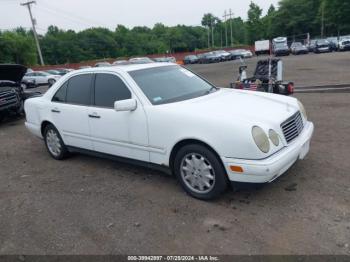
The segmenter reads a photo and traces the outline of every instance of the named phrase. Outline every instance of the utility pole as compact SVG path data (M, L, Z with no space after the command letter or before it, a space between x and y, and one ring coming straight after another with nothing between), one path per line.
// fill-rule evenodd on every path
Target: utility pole
M225 45L227 48L228 44L227 29L227 19L228 15L226 9L223 16L225 23L225 31L226 45Z
M230 27L231 31L230 29L231 33L231 46L233 46L233 15L234 15L231 8L230 10L229 8L229 12L228 14L230 18Z
M322 12L321 16L322 14L321 21L321 38L325 37L324 36L324 17L325 7L323 3L322 6Z
M212 33L212 47L213 49L215 45L214 40L214 29L215 23L215 19L214 17L211 21ZM213 24L214 22L214 26Z
M33 32L37 48L41 64L42 65L44 65L44 62L41 50L40 45L38 38L38 37L35 26L36 22L34 18L33 17L31 9L31 5L36 3L36 1L29 1L25 3L21 3L22 6L27 6L29 13L32 25Z
M210 26L208 26L208 49L210 49Z

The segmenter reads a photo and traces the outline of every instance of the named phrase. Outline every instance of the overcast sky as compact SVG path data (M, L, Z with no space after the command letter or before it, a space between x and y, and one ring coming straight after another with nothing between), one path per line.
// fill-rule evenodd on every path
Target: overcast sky
M225 9L231 9L235 16L240 16L246 20L247 12L251 0L143 0L37 0L37 4L33 6L33 13L37 21L38 32L43 33L49 25L55 25L60 28L67 29L81 30L87 28L100 26L114 29L118 24L122 24L128 27L143 25L151 27L158 22L171 26L179 24L192 25L200 25L203 14L210 12L222 19ZM0 29L11 29L20 26L28 28L31 26L28 12L25 7L20 6L20 3L27 0L0 0ZM253 1L263 8L265 13L271 4L277 6L278 0L255 0Z

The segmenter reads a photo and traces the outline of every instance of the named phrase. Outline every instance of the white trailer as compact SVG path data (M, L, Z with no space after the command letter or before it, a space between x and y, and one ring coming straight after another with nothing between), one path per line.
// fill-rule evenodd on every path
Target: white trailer
M268 40L259 40L261 41L256 41L255 44L255 54L258 56L262 54L270 54L270 41Z

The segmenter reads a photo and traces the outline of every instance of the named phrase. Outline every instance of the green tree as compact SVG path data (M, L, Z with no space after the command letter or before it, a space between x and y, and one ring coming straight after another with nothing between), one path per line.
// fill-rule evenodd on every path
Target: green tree
M249 42L252 43L257 40L261 39L263 35L263 25L261 20L262 12L263 11L258 5L251 1L248 12L248 17L247 26Z
M28 65L32 65L37 63L37 56L36 49L33 37L27 32L22 29L18 29L17 31L0 32L0 63L14 63Z

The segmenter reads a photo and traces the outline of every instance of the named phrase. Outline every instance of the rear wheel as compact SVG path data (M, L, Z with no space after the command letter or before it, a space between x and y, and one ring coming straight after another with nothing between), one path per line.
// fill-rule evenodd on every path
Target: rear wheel
M219 158L210 150L204 146L196 144L191 144L180 149L175 158L174 165L174 172L182 187L189 195L202 200L210 200L218 197L227 189L228 183L226 172Z
M53 125L50 124L45 127L44 136L45 144L47 148L48 151L53 158L57 160L61 160L67 157L68 155L68 151L65 145L64 144L62 139L58 131Z

